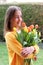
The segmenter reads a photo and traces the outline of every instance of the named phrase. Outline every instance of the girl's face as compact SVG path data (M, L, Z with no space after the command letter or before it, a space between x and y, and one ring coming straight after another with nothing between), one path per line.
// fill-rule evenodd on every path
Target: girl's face
M11 25L12 29L14 27L18 27L16 28L21 27L22 19L22 14L20 10L19 10L17 11L16 11L12 19L11 20Z

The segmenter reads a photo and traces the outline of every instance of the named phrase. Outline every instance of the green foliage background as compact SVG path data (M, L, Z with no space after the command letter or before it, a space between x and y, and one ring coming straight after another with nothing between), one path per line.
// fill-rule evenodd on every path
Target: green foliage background
M37 5L33 4L35 5L29 4L21 4L16 6L20 6L22 10L23 16L23 18L27 25L28 26L31 24L35 24L33 25L38 24L39 26L39 31L42 32L42 38L43 36L43 5ZM4 19L6 11L6 10L9 6L13 6L11 5L0 5L0 41L4 41L3 35L4 23Z

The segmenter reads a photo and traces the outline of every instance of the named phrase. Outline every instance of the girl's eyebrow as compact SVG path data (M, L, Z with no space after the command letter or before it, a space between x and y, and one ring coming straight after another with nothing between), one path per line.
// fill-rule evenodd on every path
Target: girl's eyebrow
M14 15L14 17L18 16L19 15ZM20 16L22 17L22 13Z

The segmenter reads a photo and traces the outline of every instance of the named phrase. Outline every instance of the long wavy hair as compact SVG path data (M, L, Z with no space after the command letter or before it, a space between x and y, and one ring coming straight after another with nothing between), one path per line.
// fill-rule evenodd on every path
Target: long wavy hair
M11 31L11 25L10 27L11 23L11 20L17 10L20 10L22 12L21 8L17 6L9 6L9 7L6 12L5 16L4 27L4 36L7 31Z

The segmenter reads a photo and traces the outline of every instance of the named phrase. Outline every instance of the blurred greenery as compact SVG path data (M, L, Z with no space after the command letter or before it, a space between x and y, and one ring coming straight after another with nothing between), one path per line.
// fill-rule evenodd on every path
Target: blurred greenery
M22 10L23 16L23 18L27 25L28 26L31 24L35 24L33 25L38 24L39 26L39 30L42 34L42 38L43 36L43 5L37 5L33 4L35 5L29 4L21 4L16 6L20 6ZM4 23L4 19L6 11L6 10L9 6L13 6L11 5L0 5L0 41L4 41L3 35Z

